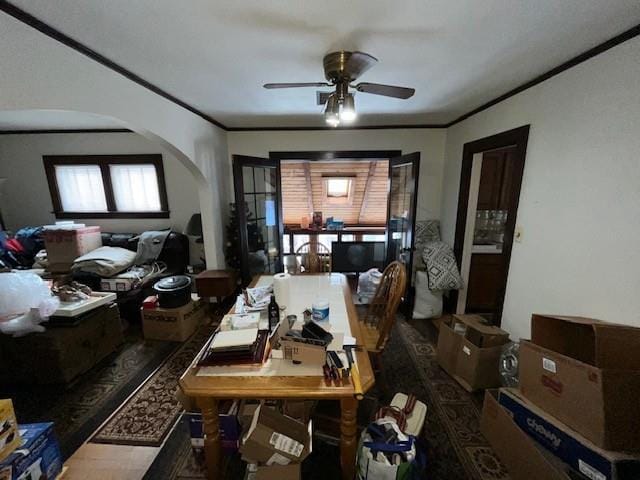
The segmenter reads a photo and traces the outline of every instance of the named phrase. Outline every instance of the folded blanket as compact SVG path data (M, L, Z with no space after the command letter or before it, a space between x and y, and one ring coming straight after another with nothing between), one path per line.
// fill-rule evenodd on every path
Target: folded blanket
M76 259L71 270L94 273L102 277L111 277L127 269L133 265L136 253L120 247L116 247L102 246Z
M425 269L428 276L428 286L429 290L458 290L463 288L463 282L457 264L454 253L450 246L444 242L438 241L426 243L422 256L426 268Z

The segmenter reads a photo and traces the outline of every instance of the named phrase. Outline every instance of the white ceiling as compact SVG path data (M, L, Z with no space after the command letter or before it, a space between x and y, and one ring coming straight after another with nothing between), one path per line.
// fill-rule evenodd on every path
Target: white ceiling
M111 118L89 113L55 110L31 110L27 111L0 111L0 131L15 130L64 130L87 129L105 129L124 128L122 124Z
M313 89L266 90L261 87L264 82L300 82L323 81L322 56L329 51L357 49L375 55L381 62L362 76L361 81L395 84L416 88L416 95L407 101L358 93L356 100L360 125L431 123L446 123L639 23L640 3L636 0L421 0L394 1L366 0L285 1L281 0L180 0L13 0L16 5L230 127L285 126L323 126Z

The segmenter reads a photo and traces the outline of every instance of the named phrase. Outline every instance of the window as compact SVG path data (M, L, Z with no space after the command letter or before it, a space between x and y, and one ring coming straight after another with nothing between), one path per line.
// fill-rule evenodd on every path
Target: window
M169 214L163 168L161 155L80 155L76 156L47 156L43 158L56 218L168 218Z
M353 201L353 178L347 177L332 177L324 178L324 194L323 203L327 205L351 205Z

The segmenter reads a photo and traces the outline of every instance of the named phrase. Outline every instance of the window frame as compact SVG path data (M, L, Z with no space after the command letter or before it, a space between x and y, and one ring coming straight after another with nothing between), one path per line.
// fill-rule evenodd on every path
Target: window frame
M354 199L355 181L358 177L350 174L325 174L322 176L323 182L323 194L322 203L326 206L352 206ZM330 196L328 183L332 180L348 180L347 196Z
M162 158L162 154L136 154L134 155L49 155L43 156L43 162L53 206L53 213L57 219L83 219L106 218L120 219L131 218L170 218ZM155 166L161 211L133 212L117 211L110 170L110 165L122 165L149 164ZM96 165L100 167L108 212L76 212L63 210L55 170L57 165Z

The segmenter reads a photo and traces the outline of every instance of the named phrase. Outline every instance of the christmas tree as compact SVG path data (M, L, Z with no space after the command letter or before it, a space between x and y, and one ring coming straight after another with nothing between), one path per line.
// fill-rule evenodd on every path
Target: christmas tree
M226 227L226 234L225 257L227 265L234 270L240 270L241 262L241 250L240 227L238 216L238 214L235 203L230 203L230 211L228 223ZM250 214L245 203L247 219Z

